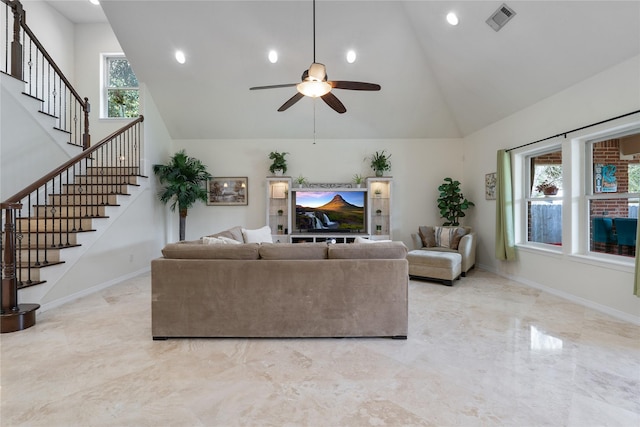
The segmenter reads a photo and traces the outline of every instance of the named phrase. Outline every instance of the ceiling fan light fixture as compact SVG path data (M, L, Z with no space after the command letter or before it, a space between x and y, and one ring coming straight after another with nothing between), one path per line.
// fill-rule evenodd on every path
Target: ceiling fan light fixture
M332 88L330 84L325 81L310 81L312 80L302 82L296 85L298 92L306 96L314 98L323 96L330 92Z

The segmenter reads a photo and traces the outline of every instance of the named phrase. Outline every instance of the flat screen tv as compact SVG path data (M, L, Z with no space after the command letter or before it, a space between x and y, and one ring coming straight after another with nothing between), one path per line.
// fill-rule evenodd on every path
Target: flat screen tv
M364 233L366 229L365 211L366 191L294 191L295 213L295 229L299 232L341 232Z

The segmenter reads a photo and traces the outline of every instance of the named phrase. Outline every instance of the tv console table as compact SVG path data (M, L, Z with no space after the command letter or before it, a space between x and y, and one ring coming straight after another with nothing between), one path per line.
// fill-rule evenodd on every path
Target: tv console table
M330 242L335 239L335 243L352 243L356 237L370 238L369 234L359 233L339 233L335 234L327 233L304 233L300 234L293 234L289 237L292 243L301 243Z

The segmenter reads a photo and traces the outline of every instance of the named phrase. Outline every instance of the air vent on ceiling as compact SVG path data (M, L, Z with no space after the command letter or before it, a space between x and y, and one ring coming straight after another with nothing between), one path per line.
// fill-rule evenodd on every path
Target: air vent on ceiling
M503 3L485 22L497 32L511 19L516 15L515 11Z

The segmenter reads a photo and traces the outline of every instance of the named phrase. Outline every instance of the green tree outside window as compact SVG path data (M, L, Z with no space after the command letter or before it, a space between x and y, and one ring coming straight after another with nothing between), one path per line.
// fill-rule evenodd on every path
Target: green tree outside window
M107 57L107 117L120 118L130 118L139 116L139 83L127 59L122 57Z

